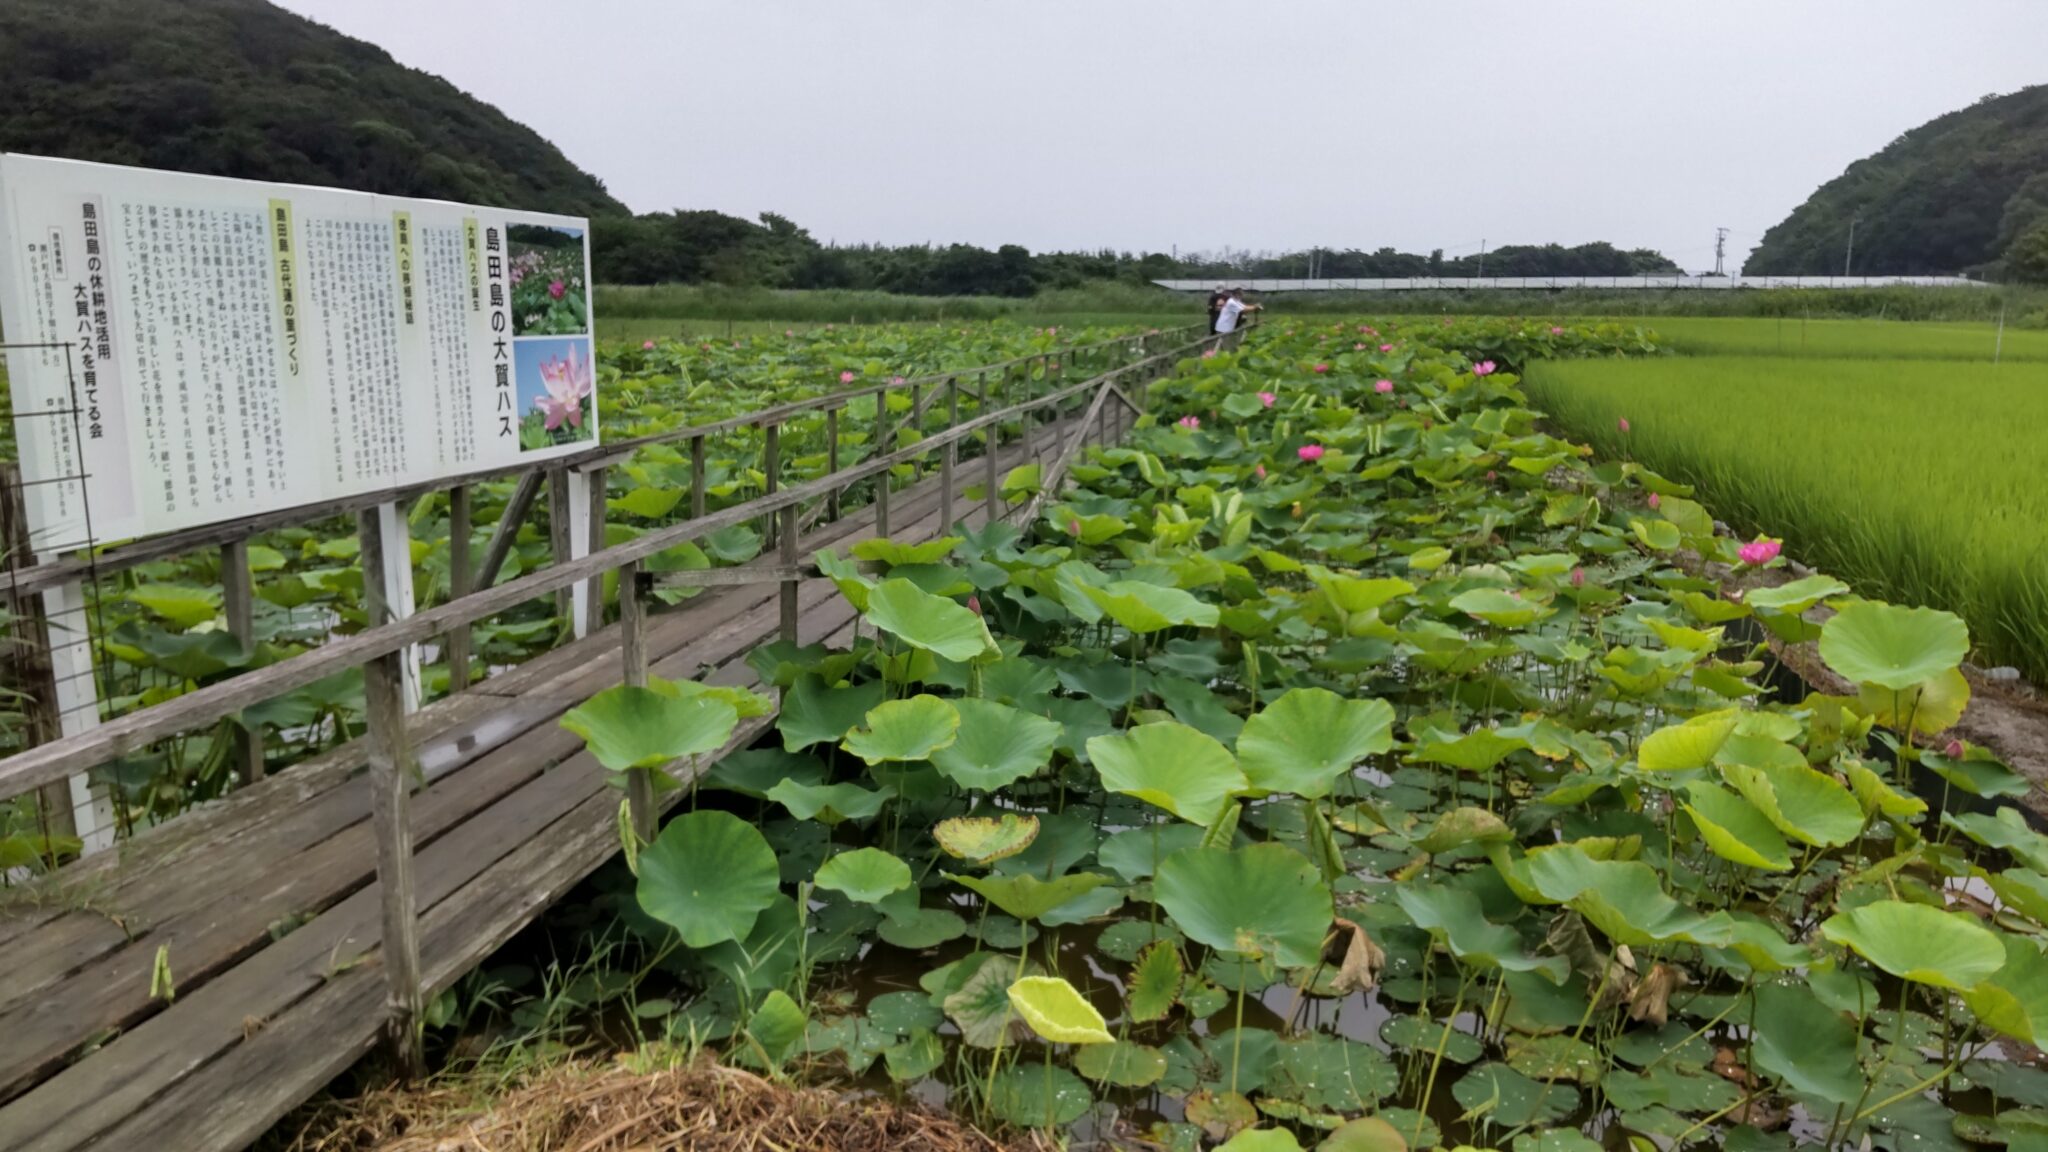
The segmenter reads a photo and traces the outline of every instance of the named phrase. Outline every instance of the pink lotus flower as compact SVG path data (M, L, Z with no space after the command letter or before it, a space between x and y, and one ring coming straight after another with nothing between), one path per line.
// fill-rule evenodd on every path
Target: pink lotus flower
M978 616L982 615L982 608L976 595L970 595L967 603L967 607Z
M562 299L566 291L566 286L562 280L555 280L550 282L548 289L548 293L553 299L558 300Z
M1782 543L1776 539L1760 538L1740 547L1738 554L1742 563L1752 566L1761 566L1778 557L1782 549Z
M538 368L547 394L535 399L534 404L545 416L545 430L554 431L566 422L571 428L579 428L583 417L582 401L594 394L594 367L579 345L570 347L568 357L554 357L543 361Z
M1317 374L1327 374L1331 367L1326 363L1319 363L1313 366L1313 371Z
M1266 470L1263 464L1255 466L1255 476L1262 481L1266 476Z
M843 370L839 378L841 384L851 384L856 378L855 373L850 370Z
M1317 444L1307 444L1299 447L1297 451L1298 456L1302 461L1312 462L1320 460L1325 452L1324 446Z
M1274 393L1261 391L1258 395L1263 407L1270 408L1276 403L1277 398Z
M1557 326L1552 326L1550 329L1550 334L1556 336L1564 334L1565 330L1563 327Z
M1631 426L1629 420L1625 417L1618 418L1618 428L1621 433L1626 434L1631 431Z
M1484 479L1489 483L1495 482L1498 479L1497 472L1493 470L1489 470L1484 474Z
M1475 376L1482 377L1493 374L1498 369L1494 361L1486 360L1473 365L1472 371Z
M1648 505L1652 510L1658 510L1661 506L1661 498L1659 494L1653 492L1649 494L1647 501Z
M905 384L905 377L899 375L891 377L891 384L898 386Z
M1352 351L1363 351L1366 349L1366 345L1362 343L1355 343Z
M1070 536L1079 537L1082 531L1082 527L1078 518L1071 518L1067 525L1066 529Z
M1571 570L1569 581L1572 587L1577 588L1583 587L1586 582L1586 575L1585 570L1581 567L1575 567Z
M1180 427L1192 430L1200 428L1200 421L1198 417L1192 415L1188 415L1179 419L1177 423Z
M1218 354L1218 350L1214 347L1205 350L1202 354L1202 358L1206 359L1213 358Z
M655 342L652 340L643 341L642 350L653 350L656 346Z
M1966 747L1960 739L1950 739L1944 750L1944 755L1951 759L1962 759L1966 754Z
M1379 351L1382 353L1389 353L1393 351L1395 346L1391 343L1384 343L1379 346Z
M1375 392L1383 395L1392 393L1395 387L1393 383L1390 379L1380 379L1375 383L1374 388Z

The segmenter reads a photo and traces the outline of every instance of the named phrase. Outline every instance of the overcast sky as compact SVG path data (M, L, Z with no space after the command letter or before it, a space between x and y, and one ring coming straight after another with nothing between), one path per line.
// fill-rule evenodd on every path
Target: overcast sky
M2048 2L2037 0L1121 0L282 0L285 7L382 46L403 63L438 74L540 132L636 211L710 207L745 216L777 210L827 241L1022 243L1033 248L1290 249L1313 245L1466 253L1505 243L1608 241L1659 248L1689 269L1711 268L1714 227L1731 227L1730 271L1760 236L1824 181L1915 125L1988 95L2048 81Z

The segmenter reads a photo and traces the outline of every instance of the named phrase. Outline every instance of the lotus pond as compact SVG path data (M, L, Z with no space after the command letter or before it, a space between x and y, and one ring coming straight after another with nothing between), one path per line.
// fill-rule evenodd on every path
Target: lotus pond
M1965 624L1948 613L1869 600L1821 573L1738 598L1676 564L1682 550L1721 570L1746 563L1687 489L1635 463L1604 461L1548 432L1509 372L1421 326L1266 327L1235 352L1184 362L1125 445L1091 452L1039 522L819 558L865 622L850 649L764 645L750 661L782 696L773 734L758 746L700 765L766 697L686 682L607 690L565 719L609 768L653 771L688 794L653 842L637 842L622 807L624 859L551 920L603 945L544 997L488 967L437 1007L444 1019L508 1004L514 1030L583 1013L558 1039L629 1038L653 1056L713 1046L734 1062L918 1094L994 1128L1044 1129L1180 1148L1382 1150L1464 1145L1541 1152L1593 1149L2038 1146L2048 1128L2048 1078L2034 1046L2048 1027L2048 840L2001 802L2028 786L1987 752L1942 735L1967 704ZM1808 640L1859 692L1842 698L1787 689L1760 636Z

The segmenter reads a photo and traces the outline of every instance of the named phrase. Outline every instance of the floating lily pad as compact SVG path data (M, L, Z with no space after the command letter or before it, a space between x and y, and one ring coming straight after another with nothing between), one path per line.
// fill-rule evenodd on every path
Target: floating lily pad
M941 848L954 857L985 865L1020 853L1030 846L1041 830L1038 816L1007 812L998 818L980 817L956 817L942 821L934 827L934 836Z
M1156 1082L1167 1072L1166 1056L1156 1048L1126 1041L1116 1043L1087 1045L1074 1054L1075 1069L1087 1079L1124 1088L1143 1088Z

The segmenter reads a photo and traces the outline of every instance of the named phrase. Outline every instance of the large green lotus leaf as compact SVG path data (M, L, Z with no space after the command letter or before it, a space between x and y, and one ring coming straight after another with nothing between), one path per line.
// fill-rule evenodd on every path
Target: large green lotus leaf
M1799 614L1830 597L1839 596L1852 590L1848 585L1830 576L1818 573L1773 587L1752 589L1745 594L1744 600L1751 608Z
M1199 846L1205 838L1207 829L1189 824L1176 823L1129 828L1111 835L1098 847L1097 858L1102 866L1115 872L1127 882L1134 883L1152 875L1159 861L1181 849Z
M1217 1152L1303 1152L1302 1146L1292 1132L1283 1128L1258 1129L1248 1128L1238 1132L1223 1144L1217 1146Z
M1055 976L1029 976L1013 982L1006 991L1011 1006L1037 1035L1050 1043L1113 1045L1116 1039L1107 1029L1106 1022L1098 1010L1065 979Z
M1507 1062L1511 1068L1539 1081L1563 1081L1590 1083L1599 1080L1606 1063L1601 1054L1588 1042L1563 1033L1542 1036L1510 1038L1507 1042Z
M1926 802L1917 797L1896 790L1876 772L1859 761L1849 760L1841 765L1850 782L1853 793L1866 816L1881 814L1889 818L1910 817L1925 812L1927 808Z
M1791 867L1789 848L1776 828L1765 815L1739 796L1717 785L1701 781L1688 788L1685 807L1711 851L1722 858L1744 866L1772 871L1784 871Z
M746 1049L772 1069L780 1066L802 1040L808 1023L806 1012L782 989L773 989L766 996L748 1023L747 1034L758 1050Z
M1312 800L1327 795L1337 777L1347 772L1363 757L1388 751L1392 744L1393 706L1380 699L1346 699L1324 688L1297 688L1286 692L1244 723L1237 739L1237 756L1242 771L1253 786L1271 792L1290 792Z
M1133 633L1146 634L1177 626L1214 627L1218 620L1218 608L1183 590L1134 580L1120 580L1103 587L1082 586L1081 591L1099 608L1117 623Z
M1057 1128L1072 1124L1083 1116L1095 1102L1084 1081L1065 1067L1011 1064L989 1078L985 1103L992 1117L1021 1128Z
M701 788L730 791L755 799L763 799L770 788L788 778L802 784L823 783L827 776L827 768L813 756L790 753L778 747L759 747L735 752L722 758L702 777Z
M1401 1130L1384 1118L1377 1116L1369 1116L1348 1121L1334 1129L1317 1147L1316 1152L1408 1152L1409 1145Z
M815 561L821 573L831 580L857 612L866 613L876 581L861 571L858 564L828 549L816 553Z
M1858 602L1845 606L1823 625L1819 650L1828 667L1852 682L1902 691L1956 668L1969 652L1968 626L1955 614L1928 608L1909 608L1873 602Z
M1165 1055L1156 1048L1126 1041L1109 1044L1097 1044L1084 1047L1074 1055L1074 1067L1083 1076L1096 1082L1127 1088L1142 1088L1157 1082L1165 1075L1168 1065Z
M2006 956L2005 963L1999 970L1962 996L1981 1022L1996 1031L2036 1047L2048 1039L2048 960L2032 940L2012 935L2000 935Z
M1432 732L1417 741L1415 758L1427 762L1440 763L1477 773L1489 772L1511 752L1530 747L1526 739L1502 735L1493 729L1481 728L1454 738L1440 732Z
M1567 844L1525 857L1528 882L1546 898L1569 905L1616 943L1639 948L1654 943L1683 942L1712 946L1725 946L1732 938L1732 922L1724 912L1706 916L1682 906L1665 894L1655 869L1639 861L1596 860L1573 845Z
M1981 845L2008 852L2035 871L2048 872L2048 838L2032 830L2016 807L2003 807L1993 814L1943 812L1942 823L1956 827Z
M1677 525L1663 519L1647 520L1633 517L1629 522L1629 527L1635 538L1647 548L1656 552L1669 552L1679 547L1682 541L1681 533Z
M950 702L959 717L958 739L930 755L934 767L960 787L990 791L1003 788L1047 765L1063 731L1059 723L1006 705L983 699L964 698Z
M897 947L914 950L931 948L966 935L966 924L958 914L946 909L918 908L906 918L886 918L876 931L882 940Z
M668 822L654 842L640 851L637 895L640 906L649 915L677 929L686 945L698 949L748 936L760 914L774 901L780 883L776 855L758 829L730 813L707 809L681 815Z
M842 782L826 785L806 785L794 780L785 780L769 790L764 798L782 805L798 820L816 819L835 825L844 821L865 819L875 816L896 793L892 787L870 790L851 782Z
M1858 800L1832 778L1802 764L1766 766L1723 764L1722 774L1738 793L1784 834L1809 845L1832 846L1847 844L1861 834L1865 818Z
M1468 844L1505 842L1513 839L1513 831L1499 817L1484 809L1468 806L1462 806L1443 813L1425 836L1416 842L1416 848L1432 855L1438 855Z
M211 589L187 584L158 581L142 584L125 593L126 599L151 611L181 632L215 619L220 610L218 594Z
M1049 881L1040 880L1034 875L976 877L947 873L948 877L975 891L1004 912L1022 921L1033 920L1079 896L1107 883L1110 877L1094 873L1079 873L1064 875Z
M961 714L950 701L925 693L905 699L886 701L866 713L866 727L855 729L846 735L841 747L871 765L889 762L924 760L955 742L961 722Z
M582 737L591 754L610 771L663 767L682 758L716 750L730 738L739 718L732 704L711 695L681 698L646 687L619 685L600 692L562 717L561 726Z
M869 604L865 614L870 623L913 646L957 662L998 655L999 650L980 615L953 600L928 593L909 580L894 578L879 582L869 594Z
M1806 968L1814 962L1813 954L1805 947L1788 941L1775 923L1752 915L1738 912L1731 914L1733 929L1726 949L1749 968L1759 974Z
M1843 1105L1853 1104L1864 1094L1865 1082L1858 1060L1859 1030L1854 1020L1826 1006L1798 985L1771 983L1756 987L1752 1059L1758 1069L1780 1080L1793 1091Z
M1153 883L1154 898L1187 936L1214 949L1275 957L1285 967L1304 967L1317 962L1334 915L1331 893L1314 864L1292 849L1276 843L1260 843L1237 849L1197 848L1180 851L1162 860Z
M1540 973L1554 984L1562 984L1569 975L1569 964L1563 956L1536 957L1528 953L1519 935L1511 928L1485 920L1478 895L1466 889L1407 883L1392 886L1395 899L1416 925L1442 939L1458 959L1482 968L1497 967L1507 971Z
M1230 751L1212 737L1177 721L1143 725L1117 734L1092 738L1086 743L1089 757L1107 789L1140 798L1181 818L1206 827L1215 822L1229 799L1249 789L1249 783Z
M1978 752L1974 752L1961 758L1953 758L1939 752L1929 751L1923 754L1921 762L1955 787L1971 794L1986 797L2025 796L2031 788L2030 782L2005 765Z
M1692 718L1682 723L1658 729L1644 739L1638 751L1638 766L1647 771L1682 771L1703 768L1710 764L1737 727L1741 715L1732 709Z
M960 536L945 536L928 541L913 543L907 543L885 538L877 538L860 541L851 547L852 554L860 560L884 563L889 566L937 564L947 558L962 541Z
M934 828L934 838L949 855L980 865L986 865L1022 852L1033 843L1040 831L1040 819L1035 815L1006 812L999 817L953 817L939 822Z
M1468 590L1451 599L1448 607L1499 627L1508 628L1524 627L1550 614L1552 610L1539 602L1528 600L1513 592L1495 588L1482 588Z
M1862 714L1893 730L1902 730L1910 723L1914 731L1926 735L1943 732L1960 720L1970 701L1971 688L1958 667L1941 673L1927 681L1898 692L1871 684L1860 686L1858 700Z
M1122 906L1126 897L1123 891L1106 883L1105 885L1080 894L1057 906L1040 916L1040 923L1049 926L1060 926L1080 924L1106 917Z
M883 702L888 686L879 680L842 688L830 688L818 676L806 674L798 677L784 694L778 725L786 751L797 752L821 742L837 744L851 730L859 725L867 712Z
M841 892L854 902L871 904L895 892L908 888L912 882L912 874L907 864L888 852L872 847L863 847L831 857L816 872L816 887Z
M1828 940L1852 949L1875 966L1899 978L1966 992L2006 965L2006 953L1997 936L1972 917L1904 901L1886 899L1839 913L1822 922L1821 931Z
M738 717L743 719L773 715L777 706L773 699L744 688L728 685L712 685L690 680L672 681L650 676L647 687L655 691L677 698L706 697L723 700L733 706Z
M1579 1108L1578 1089L1570 1085L1532 1080L1504 1064L1489 1063L1471 1071L1452 1086L1453 1097L1468 1113L1499 1129L1513 1129L1529 1125L1543 1125L1559 1120Z

